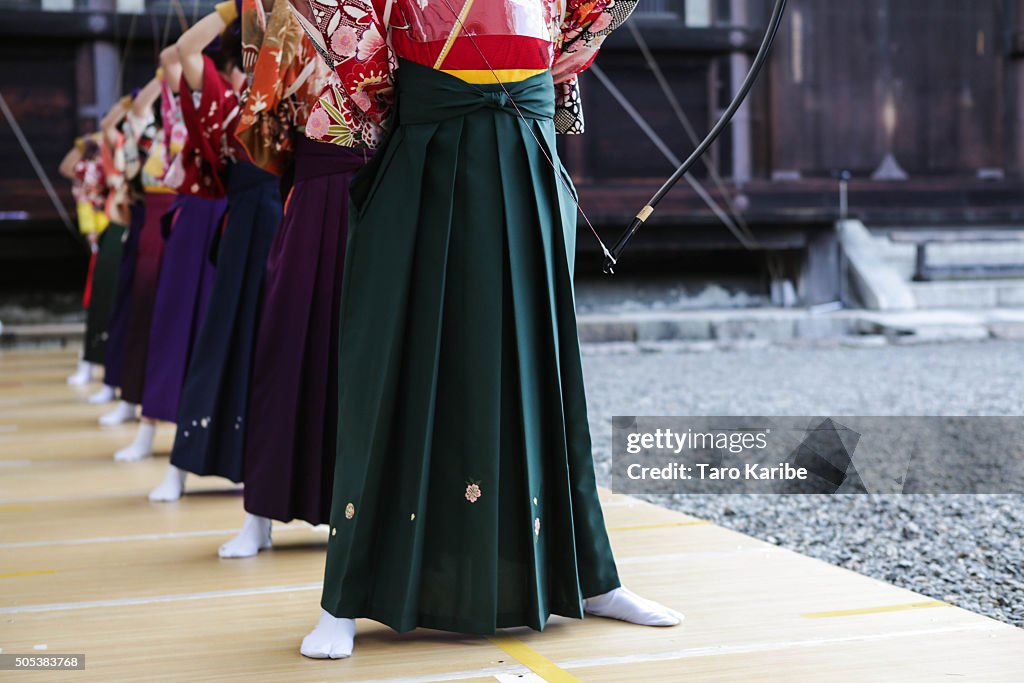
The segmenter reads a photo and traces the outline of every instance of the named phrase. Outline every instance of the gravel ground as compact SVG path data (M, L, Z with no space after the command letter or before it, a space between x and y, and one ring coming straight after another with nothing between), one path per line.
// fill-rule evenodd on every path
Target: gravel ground
M660 353L643 353L630 346L597 345L584 347L584 362L598 477L603 486L610 485L611 417L617 415L1024 415L1024 383L1019 370L1024 366L1024 342L991 342L904 347L850 348L779 347L684 352L667 347ZM819 496L681 495L648 497L654 502L829 562L1018 626L1024 625L1024 495L867 495Z

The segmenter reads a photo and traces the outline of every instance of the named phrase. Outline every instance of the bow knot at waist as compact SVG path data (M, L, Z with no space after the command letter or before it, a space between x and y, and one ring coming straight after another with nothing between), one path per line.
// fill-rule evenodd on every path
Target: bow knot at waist
M506 91L491 91L489 92L482 93L486 101L488 106L500 109L504 108L509 105L510 101Z
M484 108L497 110L530 119L552 119L554 115L554 87L549 70L517 82L500 84L472 84L453 76L407 60L400 59L396 85L398 106L398 119L400 124L434 123L463 116Z

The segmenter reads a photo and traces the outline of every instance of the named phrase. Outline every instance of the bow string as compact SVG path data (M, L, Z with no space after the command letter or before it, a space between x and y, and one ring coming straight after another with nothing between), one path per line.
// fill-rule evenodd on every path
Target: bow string
M787 0L776 0L764 37L753 63L738 91L727 109L705 138L636 215L606 256L604 269L606 273L614 273L614 268L626 247L638 231L651 216L656 206L675 185L694 165L706 152L729 124L745 100L765 63L782 21Z
M653 213L656 206L675 185L701 158L729 124L745 100L765 63L780 26L787 0L776 0L768 26L757 54L748 73L733 100L722 116L705 138L637 214L629 226L611 249L607 247L556 167L553 160L520 110L517 104L477 43L473 34L465 26L461 13L456 11L448 0L440 0L453 17L461 33L465 34L496 82L508 98L521 120L526 126L538 147L560 181L601 248L605 259L604 272L611 274L625 248L639 229Z

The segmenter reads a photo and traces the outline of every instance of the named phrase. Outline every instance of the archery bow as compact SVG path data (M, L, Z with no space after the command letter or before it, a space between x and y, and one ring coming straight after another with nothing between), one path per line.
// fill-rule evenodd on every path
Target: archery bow
M722 116L703 141L653 196L637 214L606 256L604 271L610 274L614 273L614 268L625 248L639 229L653 213L656 206L674 186L704 154L726 128L748 95L765 62L780 26L787 0L776 0L769 23L760 47L752 65L738 92Z
M680 165L681 161L649 124L599 66L595 62L587 70L599 80L641 130L674 168ZM740 228L741 215L735 209L724 192L728 205L738 220L726 212L694 176L687 174L685 178L691 187L714 214L736 238L744 248L751 249L755 247L756 242L745 223ZM695 137L694 144L700 144ZM714 169L713 165L708 164L709 168Z

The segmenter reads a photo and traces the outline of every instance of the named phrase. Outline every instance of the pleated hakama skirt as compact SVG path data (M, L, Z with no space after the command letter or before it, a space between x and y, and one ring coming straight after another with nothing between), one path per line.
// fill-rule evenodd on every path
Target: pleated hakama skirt
M349 185L354 173L364 165L369 152L314 142L302 136L296 139L294 185L287 201L284 218L268 257L250 389L245 452L245 509L249 513L282 521L301 519L314 525L329 521L336 452L338 312L349 217Z
M108 334L104 362L104 384L113 387L120 387L122 381L124 353L128 332L128 322L130 314L135 267L143 221L145 217L145 204L137 200L130 208L129 217L129 225L126 227L118 273L115 301L108 326Z
M215 279L206 314L200 328L188 366L179 404L176 436L170 462L177 467L197 475L218 475L236 482L242 481L246 411L261 292L267 255L281 220L279 178L246 161L231 165L228 176L228 213L217 251Z
M222 223L227 204L225 199L210 199L187 195L179 195L168 213L163 216L162 233L166 239L151 321L142 409L143 416L157 420L176 421L180 395L188 361L212 291L214 275L211 247Z
M558 159L553 123L553 86L549 72L506 86L525 122L499 85L474 85L403 59L397 76L397 118L390 138L352 185L353 215L342 293L338 454L322 607L337 617L369 617L402 632L419 626L481 635L515 625L542 629L551 614L582 618L582 598L610 591L620 584L597 496L572 290L576 212L569 178Z
M125 231L125 226L111 222L99 237L97 254L93 274L91 299L87 314L83 356L84 360L94 364L104 364L109 330L109 325L117 294L117 285Z
M121 398L128 402L138 404L142 402L145 383L151 321L164 248L164 241L161 231L161 222L164 214L169 211L176 195L169 192L147 192L144 198L144 218L141 225L130 297L121 378Z

